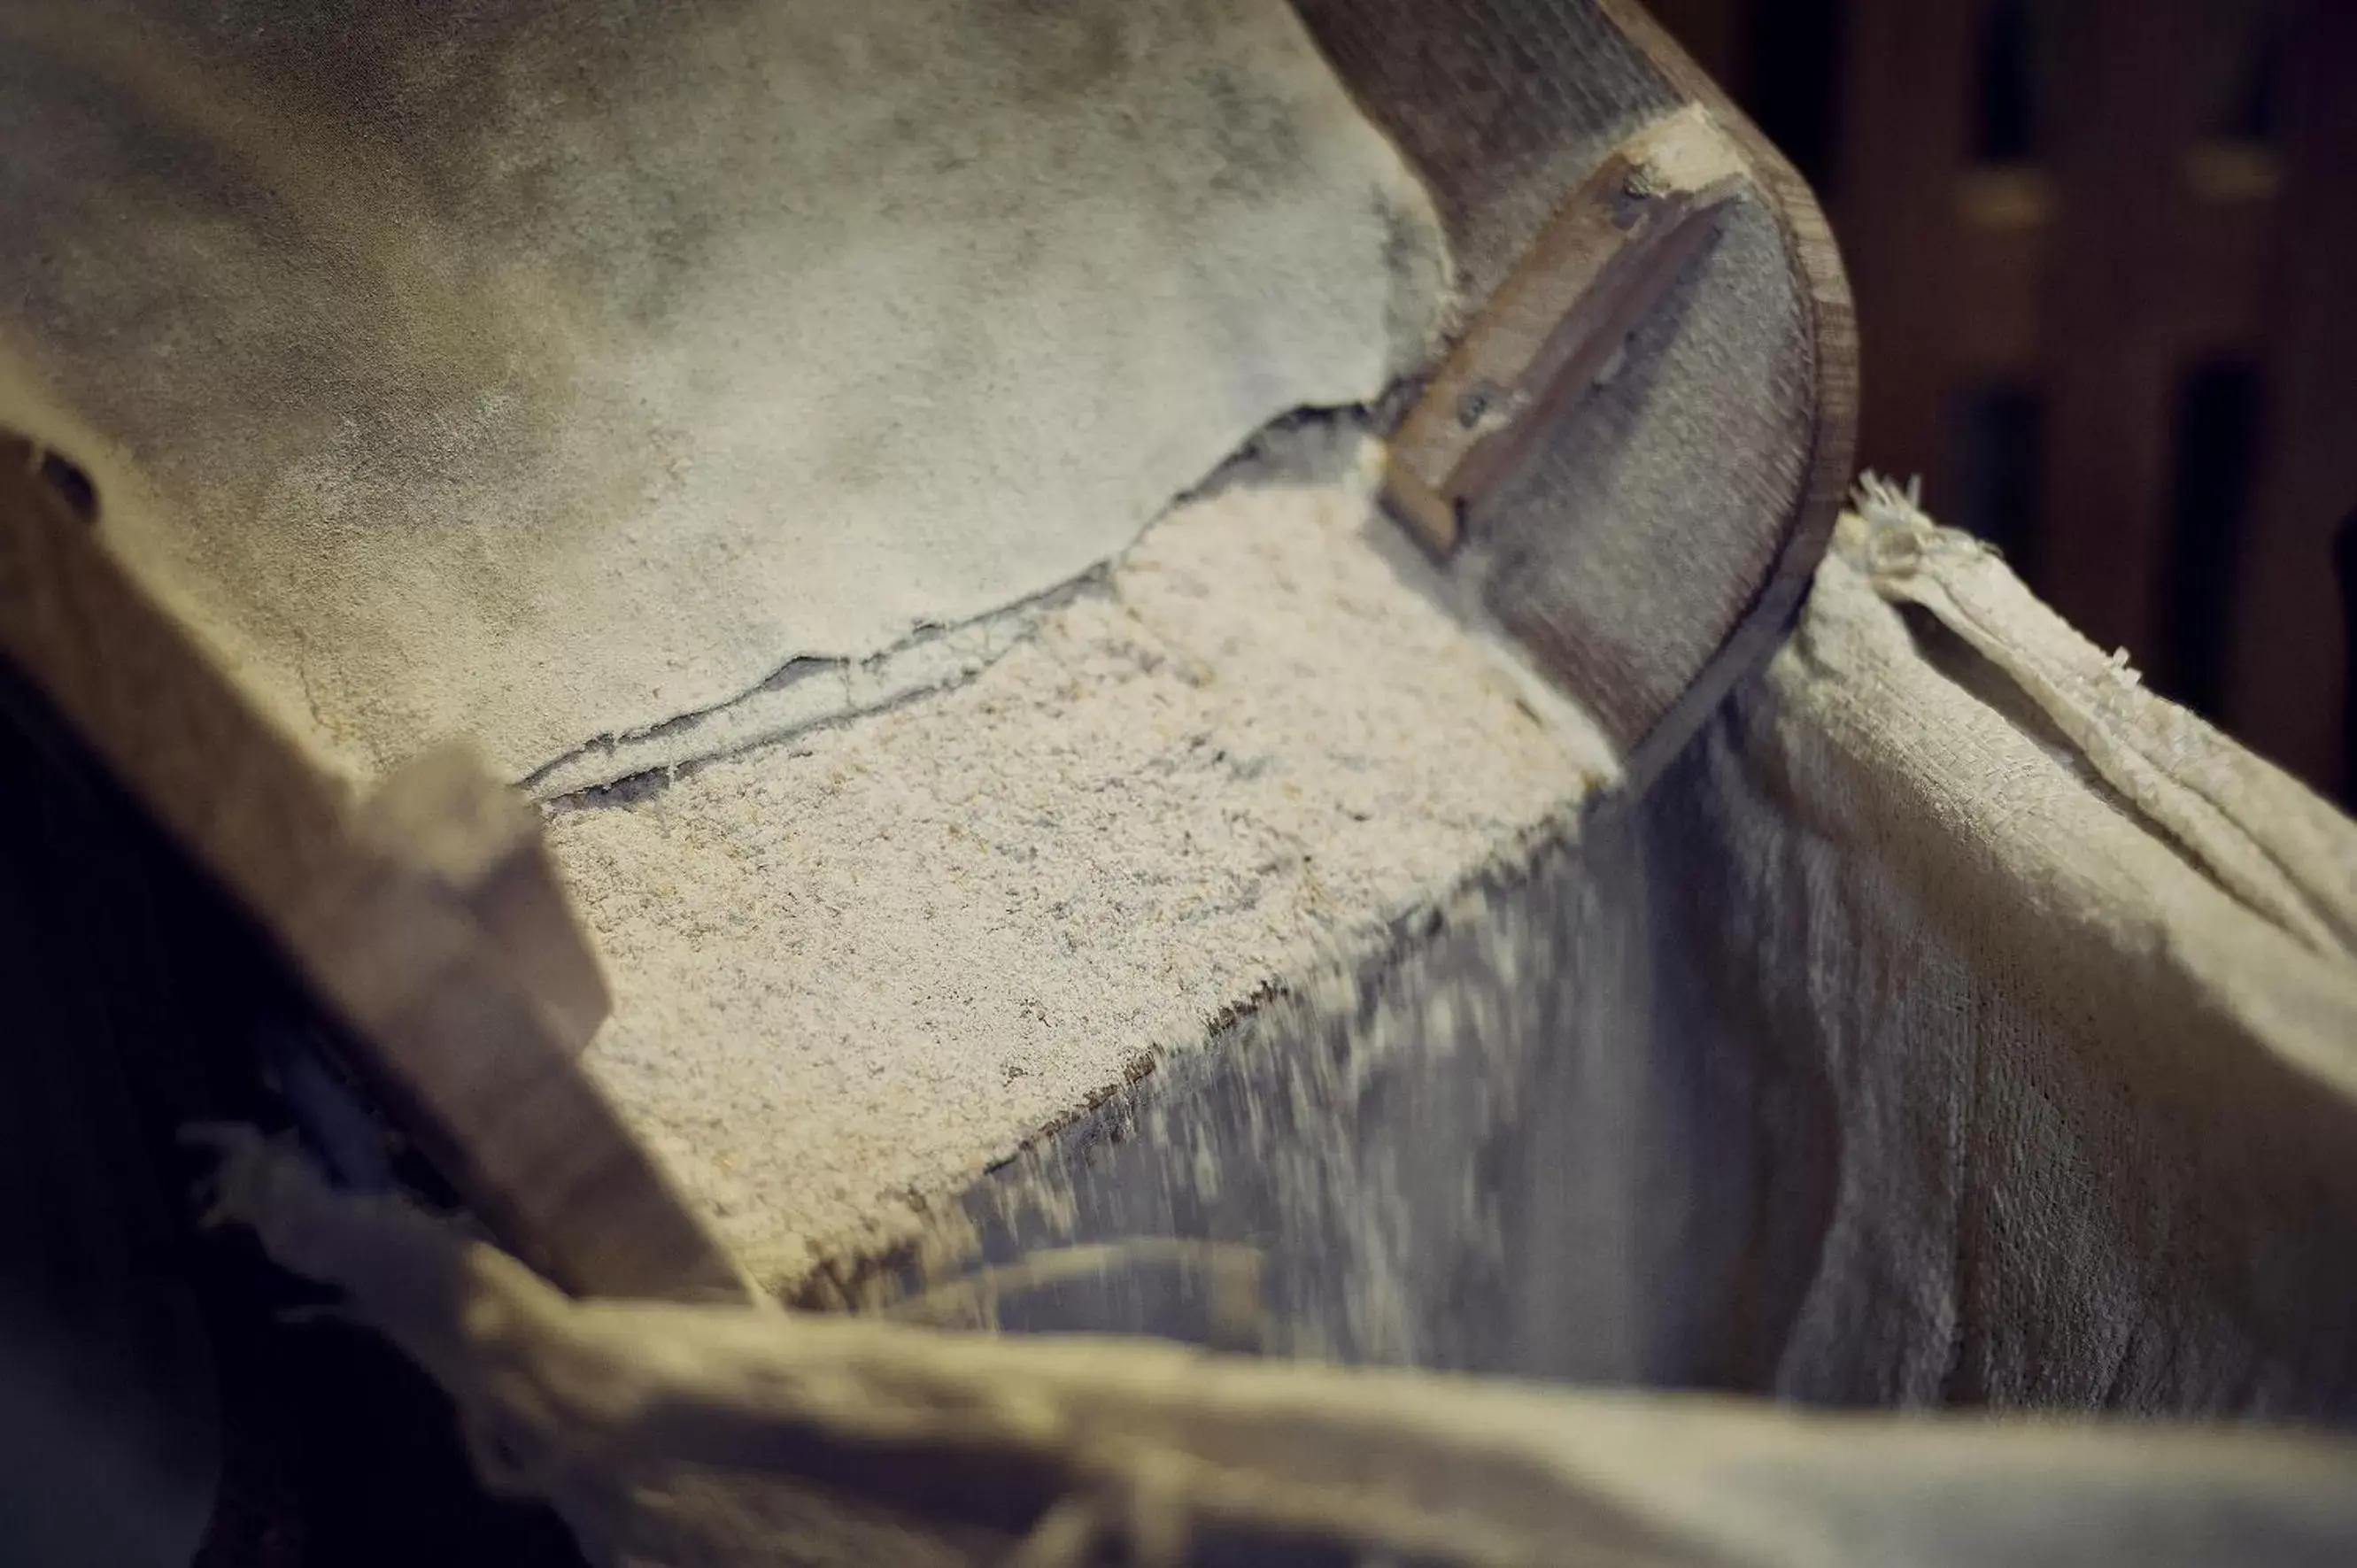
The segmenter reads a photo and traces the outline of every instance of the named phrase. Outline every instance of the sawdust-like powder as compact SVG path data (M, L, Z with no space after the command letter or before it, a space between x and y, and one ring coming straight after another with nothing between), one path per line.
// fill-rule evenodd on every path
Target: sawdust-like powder
M613 972L619 1009L587 1060L759 1279L789 1289L815 1265L913 1236L919 1210L1140 1071L1159 1053L1199 1046L1222 1015L1351 950L1566 815L1613 768L1608 746L1576 713L1541 697L1495 643L1448 608L1442 581L1374 507L1364 448L1338 480L1231 489L1174 510L1095 585L1054 609L1025 641L954 689L705 766L626 803L557 810L549 835Z
M511 779L748 696L797 659L863 659L920 630L985 616L1096 567L1261 425L1298 407L1357 405L1427 357L1443 317L1448 263L1437 213L1403 159L1356 107L1284 0L801 0L764 5L581 6L554 0L452 7L293 0L45 0L0 8L0 225L29 242L0 247L0 421L76 456L103 496L102 536L255 698L345 772L370 777L447 736L467 736Z

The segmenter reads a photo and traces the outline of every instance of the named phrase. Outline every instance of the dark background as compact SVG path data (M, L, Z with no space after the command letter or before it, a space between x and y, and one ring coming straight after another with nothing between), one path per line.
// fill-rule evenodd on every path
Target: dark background
M1834 219L1858 300L1865 364L1862 466L1922 480L1930 510L1998 543L2034 587L2104 648L2126 646L2152 686L2196 708L2327 792L2350 800L2343 611L2333 567L2335 531L2357 508L2357 0L1652 0L1651 7L1811 177Z

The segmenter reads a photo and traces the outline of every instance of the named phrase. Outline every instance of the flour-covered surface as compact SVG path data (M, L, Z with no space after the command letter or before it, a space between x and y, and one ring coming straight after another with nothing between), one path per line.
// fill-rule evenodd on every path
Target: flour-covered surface
M1543 832L1559 832L1613 764L1591 725L1538 693L1494 645L1445 607L1435 574L1372 506L1362 463L1340 481L1228 489L1173 511L1094 585L1054 609L1029 638L954 689L553 814L549 835L613 973L619 1009L587 1060L764 1283L789 1288L818 1262L911 1236L918 1201L935 1201L1171 1051L1200 1046L1215 1020L1379 933Z
M1283 0L798 0L669 6L530 0L484 6L287 0L34 0L0 7L0 419L76 456L97 478L107 541L279 715L351 771L368 773L451 736L471 736L510 777L742 697L800 656L859 657L1042 592L1102 563L1264 423L1296 407L1371 401L1426 350L1446 295L1447 254L1428 200L1395 152L1357 111Z

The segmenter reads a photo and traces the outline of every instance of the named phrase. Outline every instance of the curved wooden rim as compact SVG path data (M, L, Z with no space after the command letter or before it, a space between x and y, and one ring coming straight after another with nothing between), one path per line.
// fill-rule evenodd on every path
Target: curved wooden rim
M1682 95L1705 106L1742 149L1776 214L1810 311L1814 406L1809 462L1775 567L1717 654L1629 759L1631 779L1641 787L1659 774L1741 680L1764 665L1792 628L1853 481L1861 384L1855 304L1835 236L1813 189L1789 161L1635 0L1596 0L1603 13Z

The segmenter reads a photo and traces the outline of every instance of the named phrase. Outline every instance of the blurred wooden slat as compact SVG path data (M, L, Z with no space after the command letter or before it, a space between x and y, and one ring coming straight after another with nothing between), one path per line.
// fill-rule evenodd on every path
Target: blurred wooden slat
M2186 359L2222 359L2249 356L2262 339L2264 325L2263 303L2270 286L2277 243L2276 209L2282 181L2276 158L2266 149L2240 145L2198 145L2188 154L2184 172L2187 208L2183 252L2174 278L2177 292L2167 317Z
M2152 664L2189 643L2160 625L2170 594L2177 405L2188 373L2211 363L2260 360L2264 373L2262 473L2232 595L2222 671L2153 671L2164 684L2204 683L2225 693L2223 720L2259 748L2325 785L2341 775L2341 625L2330 595L2326 532L2357 499L2357 285L2344 279L2357 255L2354 0L2032 0L2027 11L2037 165L1975 166L1984 50L1997 0L1841 0L1842 98L1829 195L1857 296L1865 353L1864 464L1923 478L1935 508L1955 497L1948 420L1962 393L1999 388L2026 392L2042 411L2044 492L2033 516L2007 518L2032 584L2093 635ZM1744 60L1800 9L1770 0L1655 0L1655 9L1741 93L1770 84L1744 81ZM2279 145L2219 141L2265 130L2244 108L2253 61L2287 11L2298 29L2277 51L2296 68L2298 102L2271 114Z
M1960 179L1955 196L1954 308L1947 317L1951 372L1960 379L2027 382L2042 374L2048 359L2043 334L2045 271L2053 244L2057 204L2054 182L2045 171L2030 166L1973 168ZM2258 342L2279 175L2274 159L2263 149L2222 146L2194 148L2185 163L2187 209L2179 260L2168 281L2176 297L2153 326L2179 361L2242 356Z
M2056 16L2064 91L2051 108L2056 207L2045 294L2046 506L2033 558L2045 596L2100 646L2124 646L2147 666L2166 657L2159 621L2169 544L2171 435L2180 362L2171 314L2182 297L2191 208L2183 172L2199 132L2204 8L2200 0L2083 0ZM2152 672L2166 686L2177 673L2164 668Z
M2054 203L2052 182L2043 171L2028 166L1971 169L1958 183L1955 193L1955 293L1957 306L1947 317L1952 368L1959 375L1986 381L2030 380L2040 365L2045 264L2050 249Z
M1975 44L1983 16L1983 0L1852 0L1845 38L1844 114L1836 174L1835 224L1850 269L1864 335L1864 398L1859 456L1868 467L1928 477L1934 505L1943 492L1943 410L1950 380L1950 318L1958 305L1954 197L1969 152Z
M0 653L201 871L228 890L330 1021L346 1066L507 1246L583 1294L684 1299L745 1296L734 1262L576 1058L607 1009L605 987L539 842L536 818L460 756L432 757L383 782L365 802L264 715L109 550L72 486L61 496L43 446L0 429Z
M2228 630L2224 720L2234 733L2326 790L2345 789L2342 710L2345 626L2332 581L2331 535L2338 521L2357 508L2357 7L2343 0L2308 0L2290 53L2280 252L2269 279L2264 397L2266 423L2261 478L2250 513L2234 618Z

